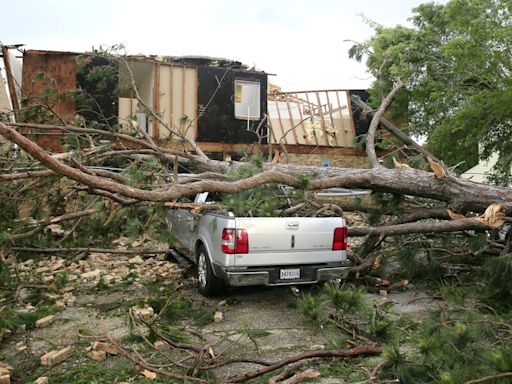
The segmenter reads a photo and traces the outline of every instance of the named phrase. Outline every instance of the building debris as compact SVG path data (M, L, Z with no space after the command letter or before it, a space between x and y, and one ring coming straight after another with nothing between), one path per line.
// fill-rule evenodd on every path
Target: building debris
M118 348L114 345L110 343L106 342L104 342L94 341L91 347L91 350L97 351L101 351L112 355L117 355L119 352Z
M222 322L223 318L223 313L220 311L216 311L213 318L214 322L214 323L218 323Z
M131 308L131 312L132 312L134 316L139 317L149 318L153 316L154 316L154 310L152 307L145 305L147 306L142 307L138 306L134 306Z
M43 355L40 359L41 365L50 366L55 365L65 360L71 356L72 352L71 347L66 347L60 350L54 350L47 353Z
M27 348L27 347L24 341L20 341L15 344L15 348L17 352L22 352L26 350Z
M93 360L99 361L100 362L105 360L106 358L106 353L105 351L91 350L87 353L87 357L88 357Z
M7 363L0 362L0 384L10 384L10 376L13 369L10 365L6 364Z
M48 315L36 321L35 326L36 324L36 328L43 328L48 326L54 321L55 317L54 315Z
M143 370L142 375L149 379L153 380L157 378L157 374L154 372L150 371L146 369Z

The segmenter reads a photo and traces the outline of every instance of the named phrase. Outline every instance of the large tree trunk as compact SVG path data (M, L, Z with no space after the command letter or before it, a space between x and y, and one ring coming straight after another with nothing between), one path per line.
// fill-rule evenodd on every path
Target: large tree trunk
M260 173L245 179L234 181L203 180L186 184L171 184L164 190L145 190L128 186L124 184L89 174L57 160L36 144L5 124L0 123L0 133L20 147L55 173L69 178L89 187L140 200L159 201L169 201L187 195L191 195L205 191L215 191L232 193L253 188L266 183L276 182L291 185L300 185L302 176L310 178L307 188L315 190L336 187L362 189L429 198L446 202L459 211L484 211L491 203L499 203L506 208L507 213L512 213L512 189L496 187L473 182L449 175L439 179L434 173L408 168L399 168L389 169L382 167L367 169L324 168L284 164L265 163ZM212 167L215 171L219 171L219 162L213 162ZM206 161L204 167L209 168ZM227 169L229 164L225 163Z

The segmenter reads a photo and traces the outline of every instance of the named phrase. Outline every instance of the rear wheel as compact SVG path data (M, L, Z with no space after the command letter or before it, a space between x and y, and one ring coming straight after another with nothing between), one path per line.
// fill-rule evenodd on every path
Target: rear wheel
M204 246L201 245L198 250L197 264L199 292L205 296L215 296L221 294L225 289L225 285L223 281L219 278L214 275L212 266L207 252Z

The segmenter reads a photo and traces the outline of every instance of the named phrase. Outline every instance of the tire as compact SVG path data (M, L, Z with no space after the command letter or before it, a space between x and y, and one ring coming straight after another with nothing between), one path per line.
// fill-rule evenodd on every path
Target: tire
M200 293L204 296L209 297L216 296L224 292L226 287L222 279L220 279L214 275L212 266L207 252L204 246L202 244L198 249L197 261L198 283L198 288Z

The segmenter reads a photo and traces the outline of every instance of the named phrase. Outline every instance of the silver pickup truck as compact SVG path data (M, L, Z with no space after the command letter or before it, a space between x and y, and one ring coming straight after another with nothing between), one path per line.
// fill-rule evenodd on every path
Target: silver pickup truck
M197 264L200 293L206 296L213 296L222 293L226 286L264 285L269 286L309 284L324 281L346 278L350 264L347 258L347 229L345 220L341 217L236 217L230 212L209 212L199 215L186 209L170 209L166 217L167 225L177 239L186 250L185 254L193 263ZM196 196L195 202L208 203L208 192Z

